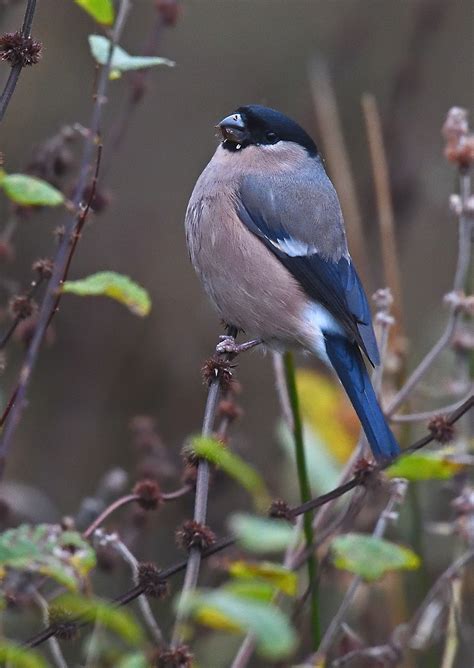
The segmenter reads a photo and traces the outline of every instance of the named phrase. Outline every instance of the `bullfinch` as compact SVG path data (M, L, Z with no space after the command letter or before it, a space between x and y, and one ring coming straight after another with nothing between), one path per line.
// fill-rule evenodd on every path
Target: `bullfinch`
M192 263L210 299L232 331L241 330L257 338L247 346L260 342L275 350L302 349L316 354L334 369L346 391L359 418L376 460L387 461L399 454L399 448L380 407L364 362L364 356L374 366L379 363L379 354L366 295L349 253L341 210L337 194L325 171L322 159L314 142L300 125L278 111L258 105L242 106L218 124L221 140L212 158L198 179L188 204L185 221L187 243Z

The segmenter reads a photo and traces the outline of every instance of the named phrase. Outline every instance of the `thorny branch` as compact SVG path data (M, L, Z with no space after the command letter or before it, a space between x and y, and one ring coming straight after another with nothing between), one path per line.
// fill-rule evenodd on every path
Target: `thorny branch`
M16 62L12 67L3 91L0 97L0 122L2 121L16 87L23 66L22 62ZM36 7L36 0L28 0L22 26L20 33L23 38L29 38L31 35L31 30Z
M458 218L458 251L456 268L453 282L452 291L445 299L450 309L450 313L444 330L439 339L414 370L401 388L388 404L385 409L386 415L391 416L400 406L404 402L440 355L451 343L457 327L463 316L462 298L471 260L471 236L473 217L469 163L464 164L461 156L450 157L448 153L450 142L454 139L462 147L462 140L468 137L469 129L467 122L467 111L453 107L449 113L443 129L443 133L447 141L446 153L448 158L458 163L459 181L459 195L452 198L452 207Z
M381 661L385 665L390 665L394 666L399 664L414 637L425 612L433 601L439 597L454 577L458 575L468 562L474 558L474 550L470 549L448 567L437 580L416 612L409 624L398 626L393 632L390 640L386 645L354 650L332 662L333 668L339 668L350 665L352 661L362 659L373 660L374 665L379 665Z
M111 546L118 552L131 568L133 580L136 587L139 583L139 564L136 558L123 542L119 538L117 534L107 534L101 530L97 530L94 536L94 540L98 545ZM152 638L157 644L161 643L163 636L162 632L157 623L154 617L146 596L143 594L138 597L138 604L141 610L142 616Z
M320 507L341 496L358 486L364 485L367 480L367 475L373 476L381 468L375 467L373 471L364 475L359 474L343 485L326 494L317 497L308 503L290 509L290 516L297 517L306 511ZM218 541L209 548L201 553L199 563L236 543L235 536L228 536ZM44 642L55 634L55 626L49 626L31 638L23 642L24 647L34 647ZM143 593L143 589L139 585L134 587L112 601L117 606L127 605ZM161 571L160 576L163 581L185 570L189 562L189 557ZM447 419L449 424L453 424L469 411L474 405L474 396L467 401ZM430 434L414 443L405 453L416 451L433 441L434 437Z
M43 339L58 301L58 291L70 261L70 252L71 244L75 244L75 236L81 223L81 217L74 214L66 220L64 236L54 259L54 267L39 311L35 330L20 373L18 387L9 403L10 407L0 441L0 478L3 473L7 454L21 416L28 386L35 366ZM83 153L78 180L72 200L73 208L77 210L83 198L87 184L102 117L102 110L105 103L109 80L110 64L114 46L121 36L130 8L130 0L121 0L115 24L112 32L107 63L101 69L88 133L85 139Z
M355 576L352 581L340 606L331 621L322 639L316 655L314 659L315 664L322 660L327 653L335 639L343 622L349 608L363 580L360 576ZM389 499L377 522L372 534L376 538L382 538L386 530L389 523L398 518L398 509L403 502L406 492L408 481L401 479L395 479L391 482L392 488Z

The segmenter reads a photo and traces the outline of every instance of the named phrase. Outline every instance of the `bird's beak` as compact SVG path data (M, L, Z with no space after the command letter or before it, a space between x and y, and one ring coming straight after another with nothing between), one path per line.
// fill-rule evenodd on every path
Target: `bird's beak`
M248 137L248 132L245 123L240 114L233 114L223 119L216 127L220 130L220 131L224 140L227 140L236 144L242 144Z

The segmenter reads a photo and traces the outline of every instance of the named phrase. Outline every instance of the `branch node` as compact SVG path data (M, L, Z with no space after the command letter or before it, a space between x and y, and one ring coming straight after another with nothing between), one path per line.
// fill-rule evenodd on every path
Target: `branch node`
M137 504L144 510L150 511L151 510L155 510L161 505L162 499L162 494L159 486L156 481L149 479L145 479L140 481L133 487L133 494L137 495Z
M144 594L152 598L163 599L169 595L169 586L167 580L162 578L160 569L156 565L151 562L142 562L138 564L138 584L142 589Z
M9 305L12 315L17 318L23 320L29 317L34 314L35 308L35 304L29 295L17 295L12 298Z
M221 388L224 392L229 390L233 382L232 368L236 365L231 365L228 361L221 359L215 355L207 359L202 368L202 373L203 381L209 386L214 380L218 380Z
M151 666L154 668L191 668L193 660L193 656L186 645L180 645L174 648L166 648L159 649L150 657L151 661Z
M39 259L34 262L32 266L32 270L37 273L40 278L46 280L50 278L52 274L54 265L52 260L48 258L43 259Z
M269 517L277 519L283 519L295 525L295 519L290 506L285 500L281 499L274 499L271 503L268 513Z
M193 520L187 520L176 530L176 540L178 545L184 549L189 550L194 547L198 548L202 551L206 550L214 544L216 540L215 534L213 532L207 525Z
M2 60L9 62L12 67L17 66L25 67L33 65L38 63L42 54L42 43L28 36L24 36L20 31L12 33L6 33L0 36L0 56Z
M435 441L444 444L451 442L453 440L455 433L455 427L447 420L446 416L440 415L432 418L429 422L427 426Z

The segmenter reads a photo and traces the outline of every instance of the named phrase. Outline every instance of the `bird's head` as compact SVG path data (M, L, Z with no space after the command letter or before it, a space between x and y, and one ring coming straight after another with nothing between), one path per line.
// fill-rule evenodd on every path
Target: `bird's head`
M223 119L217 126L222 136L222 145L224 149L234 152L244 149L248 146L257 146L266 147L291 142L304 148L312 156L317 155L317 148L313 140L300 125L280 112L260 105L248 105L240 107L232 114Z

